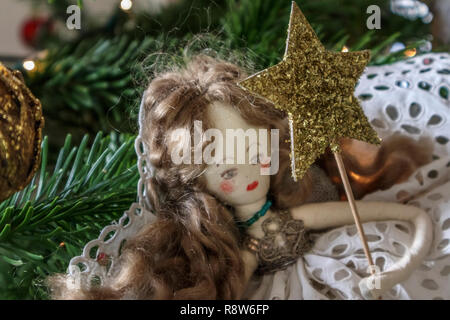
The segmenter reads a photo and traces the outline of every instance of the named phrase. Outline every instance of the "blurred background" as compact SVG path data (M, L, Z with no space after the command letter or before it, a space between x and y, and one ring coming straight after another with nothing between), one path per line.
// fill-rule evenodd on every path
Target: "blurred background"
M203 52L231 60L240 64L250 72L269 67L280 60L284 52L291 0L2 0L0 4L0 61L10 68L19 70L32 93L41 101L45 119L44 138L42 142L42 161L34 178L27 187L0 203L0 299L44 299L48 297L43 280L50 273L65 271L71 257L79 255L86 242L97 237L100 230L112 221L117 220L136 198L137 173L134 140L137 130L136 116L141 95L152 75L175 63L182 63L183 56ZM296 0L326 48L337 51L371 49L373 66L387 64L432 51L448 53L450 46L450 0ZM371 15L366 8L375 4L380 10L380 29L368 29L367 20ZM79 28L70 28L79 23Z

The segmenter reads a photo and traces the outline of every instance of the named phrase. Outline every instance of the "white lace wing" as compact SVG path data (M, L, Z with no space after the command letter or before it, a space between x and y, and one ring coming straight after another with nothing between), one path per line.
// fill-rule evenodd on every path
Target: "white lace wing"
M382 139L396 132L400 132L417 140L421 135L430 136L435 143L435 156L449 155L450 126L448 122L450 110L450 55L446 53L439 54L431 53L390 65L375 67L368 67L366 71L362 76L355 92L361 101L365 113Z
M93 284L100 285L106 283L109 278L114 276L120 268L120 258L121 251L126 240L136 235L143 226L151 222L156 218L152 211L150 204L146 200L144 182L152 175L151 168L146 164L144 147L139 135L135 142L135 148L138 159L138 168L140 176L137 189L138 197L138 202L132 203L129 210L125 211L123 215L118 222L114 222L102 230L98 238L87 243L83 250L82 255L72 258L69 264L68 272L72 279L72 285L75 287L87 288Z

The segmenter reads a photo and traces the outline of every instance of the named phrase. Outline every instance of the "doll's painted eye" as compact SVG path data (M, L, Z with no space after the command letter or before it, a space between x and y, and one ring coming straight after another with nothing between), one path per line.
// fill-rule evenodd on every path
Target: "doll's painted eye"
M228 180L236 176L237 174L237 168L233 168L229 169L225 171L221 174L221 177L227 180Z

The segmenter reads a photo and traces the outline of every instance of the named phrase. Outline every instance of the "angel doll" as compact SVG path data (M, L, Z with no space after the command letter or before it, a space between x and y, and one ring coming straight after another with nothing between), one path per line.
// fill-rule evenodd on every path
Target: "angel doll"
M295 267L314 243L312 233L354 223L347 201L341 201L338 189L320 165L313 165L305 176L297 182L292 179L290 171L288 122L285 114L270 103L247 93L236 84L247 76L242 69L234 64L204 55L199 55L190 59L185 67L161 74L152 80L144 95L140 113L141 136L148 156L147 163L152 167L153 175L145 184L147 198L156 216L155 221L143 227L134 238L128 239L121 257L120 272L107 283L97 287L70 289L65 275L54 275L49 280L52 298L63 299L229 299L252 298L249 280L261 279L275 272L292 274L277 281L291 281L290 286L300 288L315 285L310 283L295 283ZM384 140L380 149L362 151L360 145L344 147L343 157L348 160L346 169L373 177L352 185L359 197L378 183L386 187L398 180L408 176L419 166L424 164L429 150L405 138L395 137ZM379 274L380 286L374 288L367 285L367 277L360 284L362 297L375 298L407 278L428 252L432 237L431 220L421 208L394 203L356 201L363 222L387 220L404 220L413 223L415 230L414 240L401 259L389 269ZM213 128L225 136L228 129L278 130L278 166L276 174L265 174L262 169L272 166L273 159L262 153L251 154L252 146L246 144L245 163L237 163L233 150L223 147L223 152L215 151L228 161L204 162L175 162L172 156L182 149L194 154L197 149L192 143L197 120L201 122L203 131ZM355 159L359 157L374 158L372 166L361 167ZM257 137L271 145L270 134ZM304 294L303 298L323 298ZM203 140L200 151L207 147ZM185 136L173 135L185 131Z

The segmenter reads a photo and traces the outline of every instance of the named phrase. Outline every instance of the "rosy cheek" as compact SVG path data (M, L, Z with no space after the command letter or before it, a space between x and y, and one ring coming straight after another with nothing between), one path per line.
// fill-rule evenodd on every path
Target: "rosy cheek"
M225 180L227 181L222 181L220 184L220 188L223 192L228 194L229 193L233 192L234 188L233 183L231 181Z

